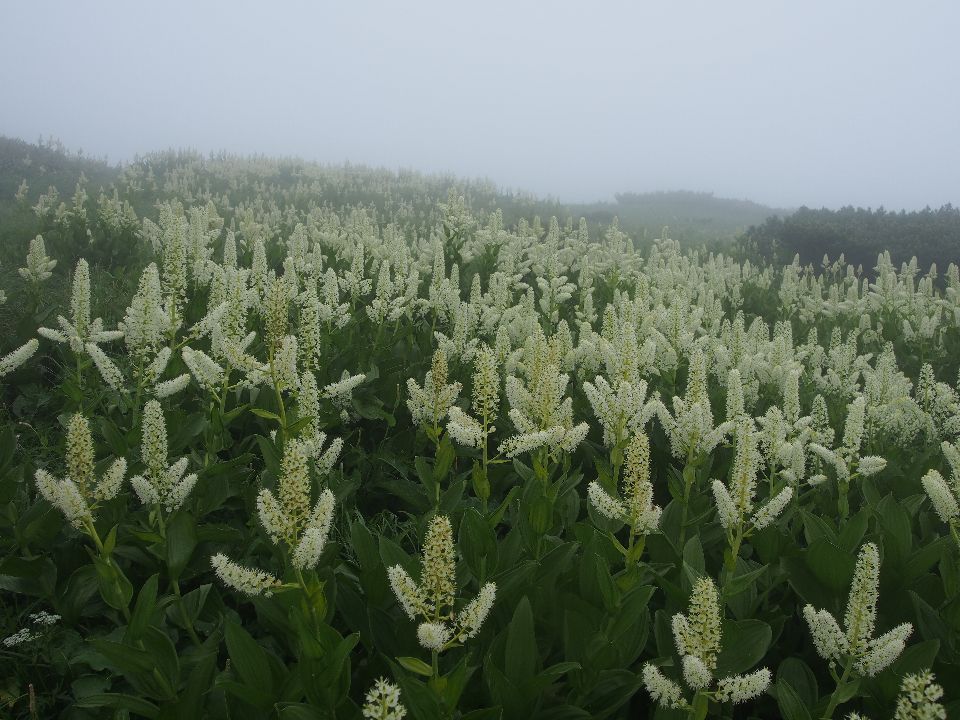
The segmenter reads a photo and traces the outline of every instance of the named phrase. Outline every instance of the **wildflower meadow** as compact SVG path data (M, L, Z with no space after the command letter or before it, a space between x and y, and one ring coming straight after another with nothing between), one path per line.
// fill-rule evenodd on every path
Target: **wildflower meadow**
M15 718L584 720L606 718L942 719L960 706L960 270L894 263L883 253L870 268L831 259L778 265L731 250L684 246L669 235L642 244L614 223L538 216L520 195L503 209L483 184L285 160L167 153L137 159L101 188L81 176L73 197L22 182L6 219L24 230L3 249L0 388L0 716Z

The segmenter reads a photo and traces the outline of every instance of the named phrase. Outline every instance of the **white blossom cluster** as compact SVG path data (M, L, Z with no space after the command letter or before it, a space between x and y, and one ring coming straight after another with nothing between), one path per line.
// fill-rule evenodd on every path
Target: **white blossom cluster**
M562 335L556 335L548 339L543 333L538 331L525 344L519 366L521 376L509 375L506 379L506 396L510 406L509 415L518 433L501 443L500 451L509 458L544 448L553 453L558 451L573 452L586 436L590 427L585 423L574 424L571 398L565 395L570 377L562 371L566 344Z
M35 339L31 339L10 353L0 358L0 377L9 374L24 364L35 354L39 346L39 342Z
M290 440L285 449L276 493L268 488L262 488L256 500L261 523L273 543L286 545L291 557L293 566L299 570L308 570L316 567L328 539L335 506L335 497L328 487L323 490L315 503L311 502L310 460L315 458L315 466L321 476L327 476L342 448L342 441L338 439L331 443L325 452L318 451L326 437L321 433L310 441Z
M431 520L424 540L421 577L418 584L400 564L388 567L388 576L392 590L405 613L411 620L421 619L417 632L417 639L423 647L433 652L441 652L458 643L476 636L491 610L495 600L497 587L492 581L484 584L477 595L458 611L453 611L457 596L455 550L449 517L438 515Z
M112 499L117 496L123 484L127 469L127 461L123 458L116 459L101 476L97 477L94 466L94 454L93 441L88 421L83 415L75 414L70 418L67 427L65 461L67 473L61 480L42 468L35 471L37 488L43 498L57 508L74 527L89 531L92 525L95 510L98 504Z
M38 284L52 277L52 272L58 261L47 256L44 241L40 234L31 240L28 253L26 257L26 266L18 269L20 276L28 282Z
M630 525L632 535L644 535L656 532L662 509L653 503L653 487L650 476L650 453L649 440L641 430L633 436L625 451L625 463L622 484L622 496L615 497L607 493L597 481L592 481L588 487L588 498L599 513L607 518L621 521Z
M184 457L168 465L168 441L166 424L160 403L156 400L150 400L144 407L142 418L141 460L144 466L144 472L131 478L131 484L141 502L145 505L159 505L167 512L172 512L181 507L197 482L197 474L185 474L189 463L188 458Z
M721 607L716 586L710 578L699 578L693 586L688 614L678 613L672 617L672 629L677 651L681 659L681 669L684 683L697 694L703 693L719 702L742 703L760 696L769 688L772 677L768 668L762 668L750 673L717 678L713 691L714 676L721 647L722 633ZM647 662L643 667L642 676L645 688L653 700L663 707L677 709L691 709L691 701L686 698L683 688L679 683L668 678L655 664Z
M47 611L43 610L38 612L29 614L29 620L40 629L35 628L25 627L6 637L2 641L3 646L9 648L14 648L25 644L34 642L42 638L45 630L47 630L58 623L61 619L60 615L48 613Z
M78 262L74 272L70 305L71 316L69 320L60 314L56 317L61 330L42 327L37 330L40 335L55 342L68 344L73 352L79 354L89 351L91 346L96 347L103 343L121 339L124 334L122 330L110 331L104 329L102 318L91 319L91 296L89 266L82 257Z
M814 644L819 655L831 663L853 659L852 667L861 676L874 676L892 663L900 654L913 630L911 623L904 623L878 637L874 637L878 597L880 562L878 549L872 542L860 547L844 620L844 631L827 610L817 610L809 604L804 607L803 614L812 634Z
M406 709L403 705L400 698L400 690L397 686L380 677L367 692L362 710L362 717L368 720L402 720L406 715Z

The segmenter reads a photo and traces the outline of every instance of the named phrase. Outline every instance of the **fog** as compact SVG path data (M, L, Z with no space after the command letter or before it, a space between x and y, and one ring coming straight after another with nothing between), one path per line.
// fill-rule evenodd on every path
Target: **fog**
M260 2L54 2L31 0L0 7L0 133L34 142L40 135L57 137L69 148L119 161L170 147L300 156L330 163L350 162L488 178L503 186L572 201L611 199L615 191L697 190L784 207L857 205L907 209L960 201L960 45L956 40L960 9L956 2L711 1L639 2Z

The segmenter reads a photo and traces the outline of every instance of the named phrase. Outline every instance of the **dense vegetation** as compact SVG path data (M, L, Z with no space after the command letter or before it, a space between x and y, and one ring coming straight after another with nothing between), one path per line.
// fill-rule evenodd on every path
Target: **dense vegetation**
M123 169L45 156L48 172L84 171L68 196L39 171L4 204L0 394L0 703L15 718L461 718L465 720L615 718L940 718L960 708L960 652L960 272L951 265L942 278L880 255L867 275L838 261L818 269L685 249L668 237L641 246L616 225L538 214L540 200L498 193L487 184L359 168L330 168L292 160L168 153L145 157ZM37 162L42 149L18 146Z
M878 254L888 249L895 263L907 262L914 256L924 268L934 263L943 270L948 264L960 261L960 209L949 204L935 210L930 208L911 212L895 212L848 207L838 210L801 208L788 216L773 216L746 231L738 240L747 256L764 258L773 262L788 262L798 253L802 263L819 263L825 255L835 259L841 251L846 261L855 267L873 268Z

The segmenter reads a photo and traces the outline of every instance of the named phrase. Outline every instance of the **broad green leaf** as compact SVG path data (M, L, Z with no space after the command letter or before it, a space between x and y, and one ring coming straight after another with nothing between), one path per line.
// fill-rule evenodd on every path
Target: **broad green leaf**
M534 676L538 656L538 652L534 628L534 621L532 609L528 598L524 596L517 605L507 629L504 670L507 677L511 678L514 683L521 684L528 681Z
M88 695L73 702L74 706L80 708L95 708L108 707L132 712L146 718L159 718L160 709L157 705L132 695L117 693L100 693Z
M723 621L723 647L718 657L717 678L750 671L764 658L770 646L772 631L768 624L758 620L750 619L738 621Z
M146 628L149 624L155 608L158 583L158 575L154 574L143 585L138 595L125 635L125 642L134 642L141 637Z
M173 515L167 527L166 539L167 559L167 565L171 578L176 579L180 576L187 564L197 544L196 533L196 520L188 512L181 510Z
M253 638L249 633L236 623L228 621L225 625L225 639L232 666L243 683L256 698L258 705L265 705L273 701L273 685L267 653Z

